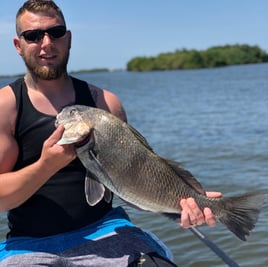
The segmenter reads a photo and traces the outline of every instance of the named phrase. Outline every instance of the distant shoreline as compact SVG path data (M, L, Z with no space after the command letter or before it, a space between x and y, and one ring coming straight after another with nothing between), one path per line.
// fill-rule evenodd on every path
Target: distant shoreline
M151 68L147 66L145 69L141 68L136 69L136 68L132 69L127 67L127 69L113 68L103 68L83 69L71 71L68 73L73 74L91 73L104 72L120 72L125 71L129 72L136 71L140 72L143 71L153 71L174 70L184 70L197 69L212 68L227 67L239 65L258 64L268 63L268 55L265 51L261 50L260 51L262 52L262 56L263 56L262 60L255 62L243 62L231 64L219 64L219 61L217 65L208 67L200 66L191 67L187 68ZM11 78L22 77L26 74L24 73L18 73L20 74L0 75L0 78ZM139 57L132 59L128 64L134 60L139 61L137 62L143 61L143 67L144 65L144 61L148 60L149 61L153 60L151 59L153 58L142 57ZM164 54L161 54L156 57L159 57ZM216 61L219 58L215 57ZM155 60L156 56L154 59Z
M124 69L114 68L96 68L92 69L83 69L75 71L70 71L69 74L75 74L88 73L105 72L118 72L125 71ZM2 75L0 75L0 78L8 78L21 77L25 75L25 73L21 73L21 74Z
M264 63L268 62L268 53L256 45L252 46L245 44L237 44L233 45L215 46L205 50L187 49L185 48L177 50L173 52L168 52L149 57L145 56L136 57L130 60L127 64L127 70L140 72L147 71L176 70L196 69L200 69L222 67L228 66L249 64Z

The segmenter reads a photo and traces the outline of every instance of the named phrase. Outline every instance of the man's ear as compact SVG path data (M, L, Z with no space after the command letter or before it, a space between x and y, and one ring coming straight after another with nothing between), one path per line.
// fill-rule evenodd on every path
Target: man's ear
M70 30L67 31L68 37L68 47L70 50L71 46L72 38L72 34Z
M13 43L19 55L22 56L22 50L20 44L20 39L17 37L16 36L13 40Z

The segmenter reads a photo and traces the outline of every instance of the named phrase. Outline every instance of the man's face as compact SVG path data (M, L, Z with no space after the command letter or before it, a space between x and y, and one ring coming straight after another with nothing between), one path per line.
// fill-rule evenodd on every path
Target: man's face
M69 30L62 37L54 38L45 33L41 40L36 42L27 41L27 38L22 36L14 39L14 43L18 52L23 58L30 73L40 79L46 80L50 80L58 78L66 73L67 65L69 57L69 52L71 45L71 34ZM56 26L63 25L63 21L52 12L48 13L42 13L40 12L36 14L28 12L25 12L19 20L20 33L25 31L38 29L45 30Z

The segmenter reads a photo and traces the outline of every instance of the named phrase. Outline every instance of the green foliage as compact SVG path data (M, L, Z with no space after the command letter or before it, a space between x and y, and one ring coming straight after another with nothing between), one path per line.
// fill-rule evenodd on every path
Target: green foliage
M131 60L127 63L127 71L141 71L164 70L189 69L209 68L241 64L257 63L268 62L268 54L257 46L242 45L233 45L217 46L209 48L203 51L199 51L194 49L190 50L185 49L177 50L173 53L162 53L155 57L136 57Z
M92 69L81 69L76 71L72 71L70 72L71 74L80 73L96 72L107 72L111 71L107 68L94 68Z

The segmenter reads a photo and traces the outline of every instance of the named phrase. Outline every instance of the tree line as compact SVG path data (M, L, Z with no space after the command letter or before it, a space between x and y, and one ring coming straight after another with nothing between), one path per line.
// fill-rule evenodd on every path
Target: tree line
M200 51L193 49L188 50L184 48L184 49L177 50L174 52L162 53L154 57L136 57L130 60L127 64L127 71L143 71L166 70L191 69L209 68L226 66L231 65L258 63L268 62L268 55L266 52L256 45L255 46L245 45L247 44L239 45L237 44L235 45L216 46L206 49L208 50L200 50Z

